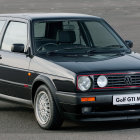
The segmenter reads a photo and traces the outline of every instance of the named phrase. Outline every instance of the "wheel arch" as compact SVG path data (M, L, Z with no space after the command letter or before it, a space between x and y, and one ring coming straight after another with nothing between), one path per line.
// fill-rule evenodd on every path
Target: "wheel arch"
M32 87L32 95L31 100L32 98L32 103L34 103L34 99L37 88L42 85L46 85L49 89L51 92L55 102L57 104L56 98L55 94L57 89L56 88L54 84L52 82L47 76L46 76L41 75L37 76L33 82Z

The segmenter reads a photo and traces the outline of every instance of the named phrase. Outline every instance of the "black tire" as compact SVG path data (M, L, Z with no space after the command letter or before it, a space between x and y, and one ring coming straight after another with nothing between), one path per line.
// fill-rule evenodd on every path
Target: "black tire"
M46 85L40 85L35 94L34 103L34 110L36 119L40 127L44 129L50 130L59 129L63 122L63 118L58 109L55 102L54 101L52 94L49 89L48 89ZM46 108L50 108L49 111L46 111L51 113L48 115L44 115L47 116L48 119L45 120L47 120L44 124L44 122L42 123L40 118L42 118L43 118L41 113L38 113L41 111L37 111L42 107L42 103L40 108L40 103L38 106L38 102L42 102L39 100L43 99L43 96L45 99L44 95L45 96L47 97L47 101L51 103L45 103L50 105L49 106L49 107ZM41 99L41 95L43 92L42 98ZM42 117L39 118L39 116L40 116Z

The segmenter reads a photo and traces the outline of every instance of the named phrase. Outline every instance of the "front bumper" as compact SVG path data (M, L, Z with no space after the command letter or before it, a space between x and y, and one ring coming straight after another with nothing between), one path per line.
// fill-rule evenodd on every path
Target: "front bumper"
M139 119L140 117L140 104L134 105L118 105L120 106L113 105L113 96L116 95L123 95L136 94L140 94L140 90L131 90L110 91L95 92L83 93L70 93L58 92L56 93L58 101L62 111L63 111L66 118L73 119L73 120L86 122L87 121L101 121L116 120L135 119ZM93 102L81 102L81 98L84 97L95 97L97 101ZM84 108L88 108L88 110L84 110Z

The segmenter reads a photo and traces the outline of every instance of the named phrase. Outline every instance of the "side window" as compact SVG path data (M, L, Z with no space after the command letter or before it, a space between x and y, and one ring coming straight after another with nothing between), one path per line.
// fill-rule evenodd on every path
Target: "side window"
M18 22L10 22L10 23L7 28L2 44L2 48L0 49L4 50L11 51L11 46L14 44L24 44L25 48L27 44L27 25L26 23Z
M5 21L0 20L0 34L2 30L5 23Z

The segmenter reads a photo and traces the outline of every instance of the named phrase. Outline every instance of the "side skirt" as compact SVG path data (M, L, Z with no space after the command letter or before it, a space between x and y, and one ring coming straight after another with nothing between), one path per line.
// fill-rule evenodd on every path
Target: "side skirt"
M28 107L33 108L33 105L31 100L27 100L19 98L6 95L2 94L0 94L0 100L3 101L14 103L24 105Z

